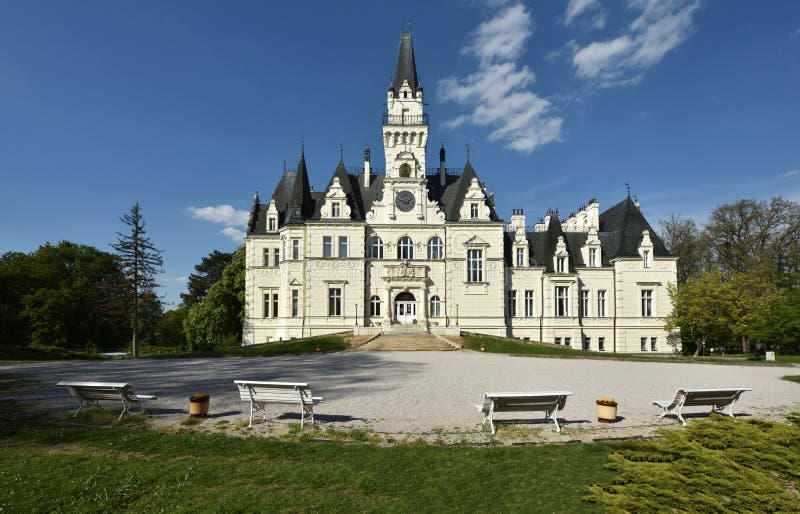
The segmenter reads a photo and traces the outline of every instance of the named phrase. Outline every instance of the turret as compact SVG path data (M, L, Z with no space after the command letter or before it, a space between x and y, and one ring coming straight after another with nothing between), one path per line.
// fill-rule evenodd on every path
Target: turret
M371 154L369 146L364 151L364 187L369 189L371 181L370 158Z
M440 159L439 174L440 185L445 187L446 183L446 162L445 158L446 156L446 152L442 144L439 154Z

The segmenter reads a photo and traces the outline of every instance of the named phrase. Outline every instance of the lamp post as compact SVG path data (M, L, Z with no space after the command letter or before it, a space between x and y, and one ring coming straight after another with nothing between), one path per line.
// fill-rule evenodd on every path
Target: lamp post
M355 304L355 326L358 326L358 304Z
M458 315L459 309L459 304L456 304L456 326L459 326L459 319Z

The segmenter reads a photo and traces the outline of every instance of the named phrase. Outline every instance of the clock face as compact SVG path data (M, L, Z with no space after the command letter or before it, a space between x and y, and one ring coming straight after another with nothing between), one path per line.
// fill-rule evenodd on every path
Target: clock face
M415 198L414 194L410 191L404 190L396 193L395 200L396 207L403 212L407 212L413 209L415 205Z

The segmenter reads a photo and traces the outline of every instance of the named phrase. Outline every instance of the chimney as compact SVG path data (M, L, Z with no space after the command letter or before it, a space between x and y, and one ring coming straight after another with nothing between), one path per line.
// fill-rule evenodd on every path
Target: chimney
M370 150L368 146L364 152L364 187L369 189L371 180L370 159Z
M439 153L440 159L439 176L440 182L440 186L444 187L446 184L446 176L445 157L446 153L444 148L443 143Z
M586 209L587 219L587 223L589 229L594 228L595 230L599 230L599 204L594 196L589 201L589 203Z
M523 209L513 209L512 214L509 225L509 229L521 234L524 234L526 230L526 218Z

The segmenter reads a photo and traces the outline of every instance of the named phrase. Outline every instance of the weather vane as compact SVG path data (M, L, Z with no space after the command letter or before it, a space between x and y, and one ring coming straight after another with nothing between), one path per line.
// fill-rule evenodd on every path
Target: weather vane
M470 156L470 146L467 142L467 144L465 144L467 155L467 159L469 162Z

